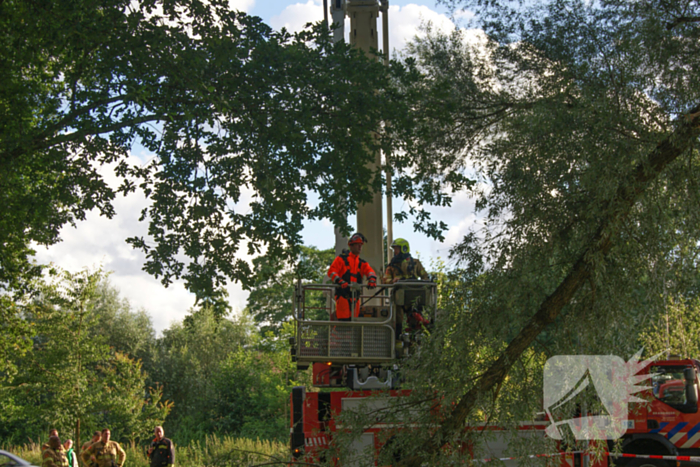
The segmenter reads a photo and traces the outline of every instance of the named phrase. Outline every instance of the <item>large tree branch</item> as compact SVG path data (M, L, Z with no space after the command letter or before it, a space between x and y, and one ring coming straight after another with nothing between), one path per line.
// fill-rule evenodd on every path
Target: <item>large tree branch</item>
M673 22L666 23L666 30L670 30L677 26L681 24L697 22L700 22L700 16L682 16L675 18Z
M679 120L678 127L649 154L620 184L608 215L602 219L595 234L568 274L554 291L541 304L537 312L510 343L507 348L466 394L462 395L455 407L434 435L427 439L419 451L420 453L397 464L406 467L419 467L425 459L435 453L456 433L461 432L468 416L480 396L502 383L510 368L541 332L558 317L564 307L590 276L595 267L590 258L604 256L611 250L614 236L623 221L648 185L672 162L688 149L692 143L700 134L700 104Z
M75 122L75 119L82 115L86 114L102 106L129 99L130 95L119 95L108 98L101 99L67 113L59 120L48 126L30 138L25 142L10 150L0 155L4 159L10 159L15 158L32 151L45 147L49 147L51 144L45 144L48 138Z
M126 103L131 102L131 95L127 94L125 95L119 95L104 99L97 100L92 102L88 105L77 108L66 114L65 116L55 123L43 130L39 136L41 138L45 138L59 131L74 122L77 117L91 112L100 107L112 104L116 102L120 102Z
M128 127L155 121L172 120L176 119L171 116L160 114L150 114L137 117L125 119L106 126L99 126L87 128L69 133L63 133L51 138L47 138L45 132L32 138L31 143L17 147L13 150L0 155L2 159L10 160L31 152L48 148L62 143L78 141L87 136L103 134L113 132Z
M76 141L88 136L110 133L124 128L154 121L161 121L169 119L169 116L163 115L143 115L143 116L122 120L124 121L115 122L111 125L101 127L89 128L69 133L59 135L52 139L47 141L36 150L45 147L49 147L67 142Z

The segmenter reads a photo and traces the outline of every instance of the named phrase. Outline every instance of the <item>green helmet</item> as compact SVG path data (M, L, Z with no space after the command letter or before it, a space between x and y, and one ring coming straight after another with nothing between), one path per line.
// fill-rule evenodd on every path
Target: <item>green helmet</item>
M396 247L400 247L401 249L401 253L408 253L410 252L410 248L409 244L407 240L400 238L396 238L391 245L392 248Z

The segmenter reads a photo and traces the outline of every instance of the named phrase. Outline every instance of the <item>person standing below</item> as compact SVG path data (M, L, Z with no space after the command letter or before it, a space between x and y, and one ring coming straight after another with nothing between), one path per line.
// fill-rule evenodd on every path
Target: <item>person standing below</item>
M77 456L73 448L73 442L70 438L64 442L63 448L64 447L69 467L79 467L78 464Z
M350 285L355 284L362 284L362 277L366 276L368 280L368 288L372 289L376 287L377 276L374 271L368 263L359 257L363 245L368 240L360 233L355 233L348 241L350 252L342 254L336 257L330 267L327 274L333 283L337 285L335 293L336 305L336 315L339 321L349 321L351 318L351 308L355 317L359 316L360 306L359 296L355 296L351 290Z
M48 447L42 452L42 467L69 467L68 460L58 437L59 436L50 436L49 441L44 445Z
M154 433L155 437L150 446L148 452L148 456L150 459L150 467L160 467L174 464L175 457L174 448L171 440L164 437L164 431L162 426L155 426Z
M117 442L110 440L111 432L109 429L102 430L100 440L93 444L80 455L86 464L94 464L98 467L122 467L125 461L126 456L125 452Z
M59 436L57 429L53 428L49 430L49 438L54 437L55 435L55 437L60 439ZM48 449L49 449L49 442L45 443L41 446L41 448L42 452ZM63 446L60 446L60 449L63 450Z
M82 445L81 450L80 452L83 453L93 444L99 441L101 437L101 432L98 430L93 433L93 436L91 440L89 440ZM86 467L95 467L92 463L83 461L82 465Z

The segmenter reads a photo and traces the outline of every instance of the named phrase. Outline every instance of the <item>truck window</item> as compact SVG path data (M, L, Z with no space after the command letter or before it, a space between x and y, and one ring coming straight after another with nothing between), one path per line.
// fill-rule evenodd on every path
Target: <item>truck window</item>
M651 380L653 393L656 398L665 403L672 406L683 405L687 403L683 371L685 367L665 367L655 366L650 369L652 376Z

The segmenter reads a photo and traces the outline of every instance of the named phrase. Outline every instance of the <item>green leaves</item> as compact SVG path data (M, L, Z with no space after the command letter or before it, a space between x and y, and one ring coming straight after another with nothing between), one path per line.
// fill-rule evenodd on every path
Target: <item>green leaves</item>
M477 206L484 211L491 228L484 232L485 258L504 279L503 290L520 290L507 285L526 280L529 286L523 287L522 303L528 303L533 292L547 294L588 247L605 221L619 215L631 195L647 189L628 214L606 230L616 244L607 260L597 255L587 258L594 268L607 268L596 277L589 298L595 302L577 302L576 308L596 307L600 313L649 306L619 292L640 281L660 292L662 283L649 284L647 272L662 263L671 268L681 267L672 244L697 244L697 235L680 226L686 222L695 223L694 197L697 133L671 133L686 123L675 116L698 105L700 86L688 86L688 77L699 71L697 27L672 32L664 27L673 8L647 3L604 2L600 5L574 1L554 1L527 7L493 1L479 11L490 39L482 49L462 35L429 38L417 44L416 53L453 110L454 123L444 128L433 122L437 137L431 141L433 150L464 154L484 180L485 188L477 193ZM685 139L680 158L662 171L651 185L643 186L655 169L649 162L670 141ZM602 302L600 294L609 287L612 302ZM675 293L687 294L687 287L678 287ZM532 316L523 306L523 317Z
M115 292L105 285L105 274L98 270L77 273L57 272L48 280L36 284L37 295L16 303L8 309L18 314L6 323L13 325L6 336L17 336L20 332L25 333L23 341L31 344L31 352L19 345L9 359L16 371L12 374L3 369L4 377L0 389L6 398L7 411L3 411L0 437L5 441L17 442L44 432L47 426L56 427L62 432L72 432L78 422L86 430L110 425L116 439L137 441L149 435L154 424L162 423L172 405L162 401L159 388L151 390L149 398L144 397L146 376L140 362L124 352L145 356L139 341L147 340L150 321L141 315L141 326L134 340L124 334L134 331L128 309L116 299Z
M261 253L290 260L298 254L304 219L327 219L347 231L347 215L382 188L384 168L374 171L365 166L377 150L394 151L387 168L395 173L393 193L415 203L447 204L448 192L468 185L466 178L442 176L451 161L400 155L415 126L413 82L420 81L420 73L395 62L389 68L344 44L332 44L329 33L320 24L294 35L273 31L256 17L229 10L228 1L126 2L115 0L29 4L13 0L2 3L1 79L6 85L0 93L0 182L4 205L9 210L0 219L0 241L14 253L0 257L0 279L12 280L20 271L11 258L24 263L32 252L22 249L32 242L49 245L58 241L60 228L83 218L93 208L110 218L114 213L111 203L118 191L126 195L139 188L150 200L141 217L150 224L147 238L130 237L127 242L146 253L145 270L168 284L179 277L199 296L211 296L230 279L250 287L253 274L243 255ZM142 166L129 166L124 162L135 144L146 148L154 157ZM112 162L123 181L119 189L106 185L99 166ZM429 223L421 207L418 226L437 238L445 227Z
M663 315L667 295L676 299L696 295L698 245L697 216L697 178L700 95L700 82L691 78L699 72L697 25L674 31L665 27L672 9L655 2L593 2L556 0L531 4L493 1L452 2L477 7L484 33L456 32L450 36L431 36L415 43L415 57L430 83L417 105L430 110L439 101L450 111L448 116L427 112L420 124L415 147L470 166L482 183L473 187L478 209L483 212L483 226L454 249L452 258L467 269L464 284L455 285L456 301L416 365L423 369L445 368L438 374L434 371L417 372L419 386L438 390L448 398L459 394L437 432L401 465L418 465L440 455L440 448L460 435L465 422L478 420L490 403L496 420L508 418L511 409L526 415L538 405L536 381L526 379L526 368L547 356L562 354L613 354L627 357L639 348L640 332ZM527 385L528 400L513 404L512 395L499 396L514 378ZM683 2L688 11L697 12L697 2Z
M293 303L294 287L298 279L310 283L322 283L335 256L333 249L319 250L314 247L302 246L300 255L292 261L277 257L262 257L254 260L255 269L257 273L254 284L249 295L246 308L260 327L261 334L271 331L275 334L279 334L284 324L290 322L293 317ZM325 307L325 298L322 294L314 295L310 292L308 298L309 307ZM322 311L318 310L309 312L319 313L318 319L327 319L327 313L324 318Z

